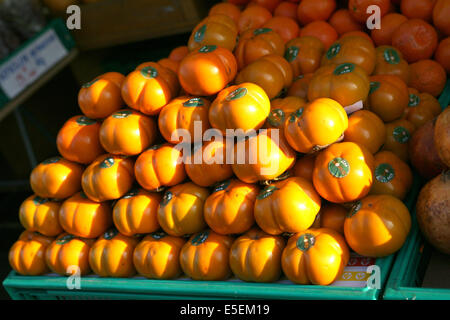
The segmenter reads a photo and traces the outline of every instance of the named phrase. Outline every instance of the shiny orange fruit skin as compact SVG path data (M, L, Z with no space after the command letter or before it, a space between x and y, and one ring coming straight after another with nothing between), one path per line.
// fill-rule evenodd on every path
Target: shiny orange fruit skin
M209 109L209 121L212 127L221 131L224 136L226 133L226 129L241 129L245 131L252 129L256 130L262 127L266 119L270 112L270 101L264 90L259 86L253 83L243 83L239 85L233 85L224 89L220 92L212 103Z
M420 92L425 92L430 94L435 97L438 97L442 92L445 86L447 79L447 74L444 68L437 62L433 60L428 59L424 60L421 60L414 63L410 64L410 74L411 76L409 86L416 89Z
M436 30L429 24L423 20L419 19L410 19L399 26L392 35L392 46L396 47L400 51L401 51L406 61L410 63L425 59L431 58L438 44L438 36Z
M287 1L281 1L273 13L273 16L279 16L288 17L294 19L296 22L297 18L297 12L296 12L298 5L295 3Z
M179 90L179 85L176 73L169 69L155 62L149 62L139 65L134 71L127 75L122 86L122 96L127 105L131 108L141 112L147 115L156 115L160 112L161 108L176 96Z
M324 147L337 141L348 127L348 119L345 109L337 102L328 98L320 98L314 100L305 106L300 108L289 116L285 121L284 134L289 145L297 151L303 153L308 153L317 151ZM321 129L317 131L317 126L320 122Z
M357 65L350 63L346 63L339 65L333 65L335 64L326 65L318 69L314 74L309 84L308 91L308 100L312 101L318 98L329 98L334 100L341 104L344 107L366 99L369 93L370 87L370 82L366 71Z
M114 207L112 213L114 225L120 233L126 236L133 236L137 234L145 234L157 231L160 227L157 218L157 210L162 197L161 193L151 192L141 189L133 189L114 204Z
M413 179L412 172L409 166L395 154L389 151L380 151L375 156L375 169L374 174L375 178L371 190L369 194L389 194L401 200L403 200L411 187Z
M302 74L312 73L316 71L320 66L322 56L325 50L323 43L318 39L314 37L310 36L305 36L303 37L295 38L286 43L286 47L285 58L291 65L293 70L294 77L297 77Z
M448 37L440 41L437 50L436 48L434 59L439 63L440 63L447 73L448 75L450 72L450 37Z
M260 28L256 29L249 29L241 34L238 43L234 52L238 65L238 69L240 70L249 64L268 54L275 54L283 57L285 50L285 43L282 37L274 30L270 28Z
M374 155L384 143L386 139L386 130L383 121L373 112L366 110L360 110L350 115L348 122L348 127L344 133L344 141L356 143L365 147Z
M266 131L262 131L257 135L250 136L249 139L241 139L235 144L234 151L234 161L232 165L233 173L242 181L248 183L254 183L258 181L269 180L273 179L279 176L294 165L295 161L295 151L289 145L283 136L278 133L276 129L267 129Z
M287 96L295 96L300 98L307 99L309 84L314 75L314 73L309 73L302 75L297 76L299 77L294 78L292 85L289 88L287 92Z
M232 18L223 14L214 14L208 16L201 21L197 25L193 30L187 44L189 50L192 51L197 50L206 45L213 45L225 48L232 52L235 47L238 33L238 29L236 24Z
M81 189L81 177L83 173L84 167L76 163L60 157L53 157L42 162L32 170L30 177L30 185L35 194L43 198L49 198L64 199L70 197Z
M450 36L450 22L448 18L450 15L450 4L445 0L437 0L437 1L433 9L433 12L432 17L434 26L441 32L447 36Z
M233 175L231 164L227 160L227 152L231 152L234 145L233 143L223 139L217 139L217 140L205 142L202 147L196 150L192 155L189 162L185 162L185 169L186 173L191 180L199 186L208 187L227 179ZM195 163L197 159L202 159L200 163Z
M136 272L133 262L133 255L135 248L139 242L137 238L133 237L128 237L121 234L113 228L112 230L106 231L92 246L89 252L89 263L93 272L101 277L105 277L126 278L134 276Z
M91 271L89 264L89 251L95 240L93 239L87 239L76 237L67 233L61 233L48 247L46 251L45 258L47 264L51 271L63 276L70 275L78 271L71 266L75 266L79 268L79 275L85 275L90 273Z
M343 34L339 37L339 40L343 39L347 37L351 37L356 36L365 38L371 42L373 45L374 43L372 39L367 33L363 31L357 30L358 31L353 31L347 32Z
M371 36L374 42L377 46L386 45L390 46L392 43L392 36L395 30L404 22L408 20L407 16L397 13L389 13L381 18L380 25L380 29L373 29L371 32Z
M300 37L308 36L312 36L317 38L321 40L326 50L338 39L338 34L334 28L328 23L324 21L318 20L310 23L300 30Z
M168 68L176 74L178 73L179 66L180 62L168 58L159 59L157 63L164 67Z
M182 273L182 272L179 260L181 250L186 241L183 238L170 236L162 232L155 232L143 238L135 248L133 255L133 261L136 269L139 274L150 279L158 279L162 280L178 278Z
M173 186L178 184L185 180L186 174L183 160L183 155L180 149L173 145L169 144L164 144L162 145L156 145L143 152L137 159L135 165L134 170L137 182L146 190L155 190L165 186Z
M311 22L319 20L324 21L328 20L333 12L335 11L336 7L336 0L302 0L299 4L297 11L297 16L298 20L301 24L305 25Z
M99 157L87 167L82 176L82 188L88 198L94 201L99 202L117 199L125 195L130 189L135 179L134 172L134 159L123 156L106 154Z
M320 222L320 227L323 228L333 229L343 235L344 233L344 224L345 220L348 210L342 206L337 204L332 203L328 203L322 207L318 215Z
M186 275L194 280L211 281L226 280L231 274L231 270L229 264L229 252L233 241L233 237L218 234L210 230L208 230L192 235L183 247L180 256L180 262L182 269Z
M274 16L261 27L265 28L269 28L273 30L278 33L285 42L287 42L299 36L300 29L297 23L294 19L288 17L278 16Z
M442 110L438 100L435 97L428 93L415 93L410 90L409 101L408 107L405 110L403 117L404 118L409 121L417 128L421 127L423 125L428 121L435 118L436 116L440 114Z
M293 177L273 183L260 192L255 203L254 213L256 222L261 229L272 235L278 235L284 232L300 232L311 227L320 209L321 203L321 199L318 193L314 189L313 184L309 181L300 177Z
M372 42L364 37L358 36L347 36L335 41L322 58L322 65L334 64L351 63L359 66L364 69L369 76L374 71L376 56L375 48Z
M170 235L175 236L182 236L199 232L206 227L203 212L204 203L209 195L209 190L206 188L198 186L191 182L181 183L167 190L164 194L164 196L158 207L158 220L163 230Z
M187 46L181 46L174 48L170 53L168 57L170 59L174 61L179 62L189 53L189 50Z
M277 281L281 275L281 256L286 243L283 237L270 235L262 231L257 228L253 228L246 233L235 240L231 246L229 259L231 269L234 275L243 281L252 282L260 282L265 283Z
M400 4L400 10L407 18L411 19L415 18L422 19L426 21L431 22L432 17L433 9L436 3L436 0L402 0Z
M390 195L370 195L355 204L346 219L344 225L344 232L347 243L358 254L371 257L384 257L393 254L401 248L405 241L411 227L411 219L409 211L402 201L397 198Z
M220 2L222 3L218 3L211 7L209 11L208 15L212 15L223 14L229 16L235 23L237 27L237 23L238 24L241 12L240 8L236 5L232 3L226 2Z
M343 236L334 230L326 228L311 228L311 229L298 233L290 237L282 254L281 262L283 271L287 278L293 282L299 284L329 285L341 277L348 262L350 256L348 247Z
M78 94L78 103L83 114L90 118L96 119L109 117L109 115L123 107L124 102L121 95L121 89L125 76L117 72L108 72L83 85Z
M50 272L45 260L45 253L47 248L55 238L45 236L38 233L26 230L22 232L18 240L10 247L8 258L11 268L16 272L22 275L29 276L35 276L44 274Z
M367 8L372 5L377 5L379 8L380 16L382 17L387 14L390 8L390 0L348 0L348 8L350 13L354 19L361 23L365 23L369 17L373 12L368 13Z
M63 232L63 230L59 223L59 210L62 203L42 198L36 195L31 195L21 205L19 211L19 219L22 226L27 230L34 232L38 232L46 236L56 236Z
M296 160L296 162L292 170L293 176L305 178L306 179L312 183L312 176L315 164L315 159L318 153L314 153L309 155L305 155Z
M204 206L204 218L209 227L216 233L227 235L244 233L250 229L254 223L254 204L260 188L254 184L249 184L242 182L237 179L231 179L216 185L210 196L206 200Z
M284 131L285 121L292 113L296 111L300 108L306 106L306 100L295 96L287 96L289 97L275 99L271 101L271 110L264 127L267 128L276 128L280 129L279 133L284 135Z
M138 155L155 141L157 133L156 123L153 118L147 116L137 111L128 109L122 109L114 113L102 122L99 134L101 144L106 151L111 154L129 156Z
M84 238L97 238L111 226L112 224L111 208L108 202L103 202L99 203L91 200L86 197L81 191L63 202L60 209L59 216L59 222L61 226L67 233Z
M68 119L59 131L57 137L57 147L60 154L68 160L83 164L90 164L94 159L105 152L100 143L99 134L101 123L84 116L75 116Z
M351 15L348 9L339 9L334 12L328 21L331 25L337 32L340 36L348 32L355 31L359 31L363 29L363 25L355 20Z
M242 11L237 25L240 35L249 29L258 28L262 27L263 24L270 20L272 16L271 12L267 9L263 7L258 5L253 5L255 6L250 6L246 8Z
M408 148L409 142L413 135L416 129L415 125L409 121L405 119L400 119L395 121L385 124L386 132L386 139L385 143L382 148L382 150L390 151L397 155L402 161L408 162L409 158Z
M248 6L254 5L258 5L263 7L267 9L271 12L274 12L275 9L281 1L282 0L251 0Z
M368 149L353 142L343 142L334 144L319 153L316 159L313 174L313 180L314 186L319 194L328 201L336 203L343 203L357 200L362 198L369 193L373 180L374 158Z
M237 73L237 62L232 52L227 49L213 45L209 45L193 51L181 61L178 76L181 86L188 94L196 96L208 96L216 94L224 88L234 79Z
M158 118L158 125L161 135L169 142L175 144L183 142L192 143L201 141L204 131L210 128L208 114L210 103L208 100L198 97L181 96L173 100L162 109ZM195 127L194 125L196 121L200 122L201 128L201 137L195 137ZM189 140L185 135L189 132Z
M238 74L234 82L238 85L245 83L253 83L261 87L266 93L269 99L273 99L280 95L283 89L287 89L292 84L293 74L291 65L281 56L273 54L268 54L245 66Z
M374 70L373 75L394 75L399 77L408 85L410 81L410 69L408 63L404 60L401 52L395 48L391 46L380 46L376 48L376 61Z

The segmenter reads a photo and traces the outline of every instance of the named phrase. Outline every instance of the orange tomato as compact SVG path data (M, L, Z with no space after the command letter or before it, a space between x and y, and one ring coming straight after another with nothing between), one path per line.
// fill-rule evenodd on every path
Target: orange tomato
M438 100L429 93L418 93L410 92L408 108L406 108L403 118L411 122L417 129L423 125L428 121L435 118L442 110Z
M364 147L352 142L344 142L340 143L336 143L319 153L316 159L313 174L313 180L314 186L319 194L328 201L336 203L343 203L357 200L362 198L367 195L370 190L373 181L374 159L373 155Z
M309 73L302 75L297 76L299 77L294 78L292 85L289 88L287 92L287 96L295 96L303 99L307 99L307 95L309 86L309 84L314 75L313 73Z
M254 212L256 222L261 229L272 235L278 235L284 232L301 232L311 227L320 209L321 203L321 198L315 190L311 182L301 177L294 177L276 182L268 186L260 192L256 200Z
M390 8L390 0L348 0L348 8L353 18L361 23L366 23L370 15L373 14L373 10L368 12L368 7L374 5L378 6L380 15L382 17L387 14Z
M45 260L51 271L63 276L71 275L75 272L82 276L90 273L91 271L89 264L89 251L95 239L85 239L74 236L67 233L61 233L48 247L45 254ZM75 266L79 268L78 270L72 267Z
M22 275L29 276L35 276L44 274L50 271L45 261L45 252L47 248L53 240L53 238L42 235L36 232L26 230L22 232L18 240L10 247L8 258L11 268L16 272Z
M386 45L392 45L392 36L394 32L400 25L408 20L407 16L397 13L389 13L381 18L380 25L380 29L375 28L371 32L371 36L374 42L377 46Z
M411 78L409 86L416 89L420 92L425 92L437 97L441 94L445 86L447 80L447 76L446 72L442 66L437 62L433 60L427 59L425 60L421 60L414 63L410 64L410 72Z
M312 176L314 168L315 163L315 159L317 155L317 153L312 154L303 156L297 160L293 168L293 175L297 177L302 177L306 179L311 182L312 182Z
M374 155L384 143L386 139L386 130L383 121L373 112L366 110L360 110L350 115L348 122L348 127L344 134L344 141L356 143L365 147Z
M122 96L127 105L131 108L139 111L147 115L154 115L158 114L163 106L167 104L170 100L176 96L179 90L179 85L176 73L169 69L155 62L147 62L138 66L135 71L131 72L125 79L122 86Z
M171 51L168 57L168 58L177 62L181 62L181 61L189 52L189 50L187 46L178 46Z
M309 36L302 37L293 39L286 43L286 47L285 58L292 66L294 78L300 75L309 73L313 73L320 67L321 59L325 49L321 41L315 37Z
M426 21L431 22L432 18L433 9L436 3L436 0L401 0L400 7L401 12L408 18L411 19L417 18L418 19L422 19Z
M357 253L364 256L377 257L382 257L390 255L394 253L400 249L405 241L411 227L411 220L409 211L402 201L390 195L371 195L355 203L344 223L344 232L348 245Z
M280 129L280 134L284 134L285 120L294 112L300 108L306 105L305 99L293 96L287 96L289 97L275 99L271 101L271 110L266 122L265 128L276 128Z
M221 280L226 280L231 274L231 270L229 264L229 253L233 240L231 237L217 234L211 230L207 230L202 232L192 235L183 247L180 256L180 262L182 269L186 275L194 280L214 281Z
M443 67L447 73L448 75L450 72L450 37L447 37L440 42L437 49L436 50L434 58Z
M241 12L240 8L236 5L232 3L226 2L222 2L214 5L210 9L208 14L209 16L213 15L222 14L226 15L231 18L235 23L237 27L237 23L238 24Z
M117 111L103 121L99 134L101 144L107 152L116 155L121 155L130 156L137 155L150 146L155 141L157 133L156 123L153 118L144 115L138 111L128 109L124 109Z
M283 90L287 89L291 85L293 77L292 68L290 64L282 57L274 54L268 54L247 65L240 71L235 80L236 85L247 83L253 83L261 87L266 93L269 99L273 99L281 94Z
M209 96L217 93L233 80L237 72L237 66L235 57L229 50L213 45L206 45L192 52L181 61L179 69L178 78L183 89L189 94L199 96Z
M163 230L170 235L175 236L182 236L198 232L202 230L206 227L203 214L203 209L206 199L209 195L209 192L207 188L200 187L191 182L187 182L185 183L176 185L165 192L163 198L158 207L158 220Z
M318 215L320 222L320 228L327 228L332 229L338 232L343 235L344 233L344 224L345 220L348 210L342 206L337 204L332 203L328 203L322 207Z
M323 44L326 50L337 40L338 34L334 28L328 23L324 21L318 20L312 22L308 24L303 28L301 29L300 33L300 37L308 36L312 36L317 38L322 41Z
M32 195L25 200L21 205L19 211L19 219L22 226L27 230L34 232L38 232L46 236L50 236L50 237L59 235L63 230L59 223L59 210L61 206L61 203L42 198L36 195Z
M246 233L235 240L231 246L229 259L232 272L241 280L251 282L273 282L279 280L281 273L281 257L285 244L285 240L280 236L276 236L270 235L254 227Z
M311 22L320 20L325 21L329 19L331 15L335 10L336 6L336 0L302 0L299 5L297 9L297 15L298 19L301 24L305 25Z
M162 232L155 232L145 237L135 248L133 256L133 261L136 269L139 274L151 279L158 279L162 280L169 279L174 279L180 276L182 272L179 260L181 250L186 241L183 238L170 236Z
M257 185L244 183L236 179L231 179L216 185L210 196L206 200L204 206L204 218L209 227L216 233L227 235L244 233L250 229L254 223L254 204L260 188Z
M133 189L114 204L113 213L113 221L115 226L120 233L126 236L133 236L139 234L145 234L157 231L160 227L157 218L157 214L158 206L162 198L161 193L152 192L148 192L142 189Z
M397 76L403 80L406 85L408 85L410 81L410 69L408 64L403 58L402 53L395 48L391 46L380 46L376 48L376 61L374 70L373 75L393 75Z
M261 128L270 112L270 101L264 90L258 85L251 83L243 83L239 85L234 85L223 89L212 103L209 109L209 121L212 127L220 130L225 135L227 129L241 129L245 131L252 129L256 130Z
M106 277L125 278L134 276L136 272L133 262L133 253L138 242L136 238L132 237L128 237L121 234L115 229L112 229L105 232L92 246L89 252L89 263L93 272L101 277Z
M117 199L126 194L130 189L135 179L133 170L134 166L134 159L110 154L106 154L99 157L87 167L82 176L82 188L88 198L94 201L99 202Z
M73 235L84 238L97 238L112 225L111 208L109 202L103 202L99 203L88 199L84 193L81 191L63 202L59 212L59 223L66 232Z
M124 102L121 95L121 89L125 76L116 72L109 72L95 78L95 79L83 85L78 94L78 102L81 110L87 117L95 119L100 118L106 118L115 111L123 107Z
M284 274L294 283L301 284L329 285L341 277L348 262L349 258L349 250L344 237L334 230L325 228L311 228L311 229L298 233L289 238L287 245L283 251L281 261Z
M278 16L274 16L261 27L264 28L269 28L273 30L278 33L285 42L287 42L299 36L300 29L297 23L294 19L288 17Z
M57 147L60 154L68 160L84 164L90 164L93 160L104 152L99 139L99 134L101 123L98 122L85 116L75 116L68 119L59 131L57 137Z
M408 143L415 131L415 125L409 121L405 119L401 119L385 124L386 130L386 141L382 148L382 150L390 151L397 155L400 159L406 162L409 160Z
M270 20L272 16L271 12L267 9L263 7L258 5L248 7L242 11L237 25L238 27L239 35L249 29L260 28L265 23Z
M194 28L188 41L188 48L191 52L207 45L212 47L212 45L228 49L230 51L234 50L238 33L238 29L236 24L233 19L227 15L221 14L215 14L208 16L198 23L196 27Z
M336 30L339 35L342 35L348 32L355 31L363 31L363 25L354 19L351 15L348 9L340 9L335 11L332 15L328 21L332 27Z
M450 36L450 22L448 18L450 15L450 5L448 1L444 0L437 0L435 5L433 9L432 17L434 26L442 33L447 36Z
M43 198L51 198L62 199L70 197L81 189L81 178L84 168L78 164L60 157L53 157L42 162L32 170L30 177L30 184L32 189L35 194Z

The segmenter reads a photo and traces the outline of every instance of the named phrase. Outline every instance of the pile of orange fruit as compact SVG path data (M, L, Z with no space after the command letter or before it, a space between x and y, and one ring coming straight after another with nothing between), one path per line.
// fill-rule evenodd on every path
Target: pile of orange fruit
M20 221L26 230L10 250L10 265L22 275L40 275L50 272L68 276L75 265L83 276L92 272L103 277L131 277L137 274L154 279L175 279L183 274L195 280L225 280L233 274L244 281L265 282L277 281L283 274L294 283L328 285L340 278L352 251L364 256L385 257L402 248L411 228L410 212L403 202L412 185L409 143L415 132L442 112L437 97L442 93L450 67L450 2L443 0L351 0L347 2L328 0L281 1L276 0L230 1L213 5L208 16L194 28L186 46L175 48L166 59L143 63L127 76L113 71L102 75L81 87L78 98L81 114L68 119L58 134L57 145L60 155L40 163L31 173L30 184L35 194L25 200L19 210ZM381 29L367 30L367 7L374 4L380 7ZM230 130L255 133L244 137L230 136ZM215 138L203 137L213 129Z

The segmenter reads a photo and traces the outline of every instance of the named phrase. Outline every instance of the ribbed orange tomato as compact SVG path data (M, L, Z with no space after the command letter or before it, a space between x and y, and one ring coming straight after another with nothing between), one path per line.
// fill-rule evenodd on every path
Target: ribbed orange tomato
M123 107L124 102L121 95L121 89L125 76L117 72L108 72L83 85L78 94L78 102L81 110L87 117L95 119L108 117L109 115Z
M50 271L45 260L45 253L47 248L55 238L45 236L38 233L26 230L22 232L19 238L12 246L9 251L9 255L8 257L10 265L14 271L22 275L29 276L35 276L44 274Z
M309 73L302 75L297 76L299 77L294 78L292 85L289 88L287 92L287 96L295 96L300 98L307 99L309 84L314 75L314 73Z
M386 130L383 121L373 112L366 110L360 110L350 115L348 122L348 127L344 133L344 141L356 143L365 147L373 154L375 154L385 142L386 138Z
M279 176L294 165L295 161L295 151L289 145L283 136L278 134L278 129L267 129L256 135L252 135L247 139L238 138L238 142L235 144L232 168L236 176L242 181L248 183L253 183L258 181L274 179Z
M376 58L375 67L373 75L394 75L399 77L403 80L406 85L408 85L410 81L410 72L408 63L404 60L401 52L395 48L391 46L380 46L375 49L376 53Z
M193 143L201 141L204 132L210 127L208 117L208 113L210 102L204 98L196 97L181 96L173 100L165 106L164 106L159 115L158 120L158 125L162 136L169 142L175 144L183 142L189 143ZM201 131L199 132L195 132L195 122L199 123ZM202 136L195 137L200 134Z
M235 240L231 246L229 259L231 270L239 279L250 282L273 282L278 280L281 274L281 256L286 243L281 236L276 236L270 235L262 231L257 228L253 228L246 233Z
M36 195L32 195L25 200L21 205L19 211L19 219L22 225L26 230L38 232L46 236L50 236L50 237L59 235L63 230L59 223L58 216L59 218L59 210L62 203L42 198Z
M85 275L90 273L91 271L89 264L89 251L95 240L93 239L85 239L74 236L67 233L63 233L56 238L47 248L45 256L46 262L51 271L63 276L72 275L75 271L80 275ZM80 268L77 271L73 266Z
M120 233L126 236L131 236L139 234L145 234L157 231L160 227L157 218L157 210L162 197L161 193L152 192L148 192L142 189L133 189L114 204L113 213L113 218L114 224Z
M238 74L235 80L236 85L250 82L260 86L266 93L269 99L273 99L282 94L282 90L286 90L292 83L293 77L292 68L288 62L281 56L274 54L269 54L259 58L245 66Z
M385 124L386 132L386 140L381 150L385 150L390 151L397 155L402 161L408 162L409 158L408 148L409 142L416 129L414 125L409 121L405 119L401 119Z
M302 177L311 182L312 182L312 177L315 164L315 159L317 155L317 153L313 153L315 154L306 155L296 160L296 162L293 168L293 176L300 177Z
M135 248L138 243L138 239L134 237L128 237L121 234L115 229L112 229L105 232L92 246L89 252L89 263L93 272L102 277L111 277L124 278L133 276L136 272L133 262L133 255Z
M357 253L361 255L373 257L383 257L394 253L400 249L408 236L411 226L411 217L408 209L401 200L390 195L371 195L355 203L344 223L344 231L346 240L349 246Z
M61 226L67 233L84 238L97 238L112 225L111 208L109 203L107 202L98 203L88 199L84 193L81 191L63 202L59 212L59 222Z
M208 230L192 235L183 247L180 256L180 262L182 269L187 276L195 280L204 280L209 281L226 280L231 274L229 263L229 251L233 241L233 237L218 234L210 230Z
M285 121L284 132L286 139L291 147L299 152L306 153L315 152L335 142L341 137L348 126L348 119L345 109L337 102L328 98L320 98L314 100L305 106L300 108L289 116ZM316 130L319 123L320 125L320 130Z
M235 47L238 34L238 29L234 20L229 16L222 14L213 14L208 16L198 23L196 27L194 28L188 41L188 49L192 51L196 50L206 45L213 45L222 47L232 51Z
M327 65L320 68L315 72L309 84L308 91L308 100L312 101L318 98L330 98L337 101L344 107L366 99L369 93L370 87L370 82L366 71L357 65L350 63L345 63L338 65Z
M311 182L301 177L294 177L273 183L260 192L255 203L255 220L259 227L266 232L273 235L278 235L284 232L300 232L307 229L312 225L321 206L321 198L315 190Z
M227 235L244 233L250 229L254 223L254 204L260 188L257 185L244 183L236 179L231 179L218 184L214 189L211 194L206 200L204 206L204 217L206 222L211 229L217 233Z
M181 275L182 272L179 259L181 250L186 241L183 238L170 236L162 232L155 232L143 238L135 248L133 256L133 261L136 269L139 274L151 279L174 279Z
M57 147L60 154L68 160L84 164L88 164L95 160L95 158L104 153L104 151L100 143L99 134L101 123L98 122L85 116L75 116L68 119L59 131L57 137Z
M53 157L42 162L32 170L30 177L30 185L35 194L43 198L51 198L62 199L70 197L81 189L81 178L84 168L78 164L60 157Z
M332 203L326 203L321 209L318 215L319 219L319 223L321 228L327 228L332 229L340 233L340 234L344 234L344 224L345 220L348 210L344 207L340 205Z
M270 112L270 101L264 90L258 85L251 83L241 83L243 84L227 87L220 92L212 103L209 110L209 120L212 127L220 130L225 135L227 129L242 129L244 132L251 129L257 130L262 127L266 119Z
M209 190L206 188L200 187L191 182L181 183L167 190L164 194L164 196L158 207L158 220L163 230L169 234L175 236L182 236L198 232L204 229L206 226L203 213L204 204L209 194Z
M135 71L131 72L125 79L122 86L122 96L125 102L130 108L135 109L147 115L155 115L159 113L162 107L175 97L179 90L179 84L176 74L171 70L155 62L147 62L138 66Z
M205 96L214 95L224 88L235 78L237 71L237 64L236 59L230 50L214 45L206 45L192 52L181 61L178 74L178 78L182 87L188 94L198 96Z
M127 109L124 109L117 111L110 116L102 123L99 135L101 144L106 151L110 154L131 156L139 154L148 147L155 141L157 133L156 124L153 118L144 115L138 111Z
M94 201L99 202L117 199L125 195L130 190L135 179L134 174L134 159L129 157L106 154L99 157L87 167L82 176L82 188L88 198Z
M421 127L427 122L440 114L442 110L438 100L429 93L418 93L415 89L410 90L408 107L405 110L403 117L404 118L409 121L417 128Z
M173 186L179 184L186 178L186 174L183 162L183 156L182 151L175 146L170 144L164 144L160 145L155 145L145 151L137 158L134 169L137 182L146 190L156 190L166 186Z
M301 284L329 285L341 277L348 262L350 256L348 247L343 236L334 230L326 228L311 228L311 229L298 233L289 238L288 242L282 254L282 268L285 275L294 283Z
M313 174L313 180L314 186L319 194L328 201L336 203L343 203L357 200L367 195L370 190L373 181L374 159L373 155L364 147L352 142L343 142L341 143L336 143L319 153L316 159Z
M300 75L315 72L320 66L322 56L325 50L323 43L315 37L309 36L305 36L303 37L295 38L286 43L286 47L285 58L291 65L293 69L294 77L298 77Z

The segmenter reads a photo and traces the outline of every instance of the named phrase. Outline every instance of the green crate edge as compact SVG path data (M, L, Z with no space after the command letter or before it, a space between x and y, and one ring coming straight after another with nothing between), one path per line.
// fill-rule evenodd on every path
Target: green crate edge
M25 48L32 42L39 37L48 30L53 29L64 46L69 53L75 46L75 42L71 34L68 29L67 29L63 20L59 18L55 18L50 21L44 28L32 37L24 42L9 55L1 60L0 58L0 65L5 63L12 59L16 56ZM10 100L0 87L0 109L2 109Z
M450 300L450 289L441 289L416 287L414 283L417 277L417 273L423 253L420 249L427 244L420 231L416 218L415 206L412 215L412 228L411 232L402 248L398 253L393 265L391 273L388 279L383 297L383 299L388 300ZM450 80L447 80L444 90L439 99L442 109L444 109L450 104Z

